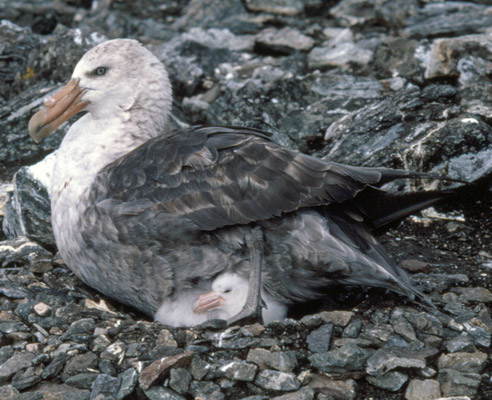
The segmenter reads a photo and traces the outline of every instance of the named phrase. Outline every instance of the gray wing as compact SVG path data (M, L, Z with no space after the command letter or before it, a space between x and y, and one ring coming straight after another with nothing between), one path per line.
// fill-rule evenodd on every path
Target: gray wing
M127 155L111 164L99 173L93 189L96 203L111 201L112 205L118 204L122 213L135 214L151 209L157 213L169 214L182 221L190 222L200 230L210 231L221 227L264 220L307 207L339 203L355 198L366 186L397 178L422 177L426 174L380 168L352 167L319 159L280 146L270 141L265 133L248 128L197 127L184 131L176 132L150 140Z

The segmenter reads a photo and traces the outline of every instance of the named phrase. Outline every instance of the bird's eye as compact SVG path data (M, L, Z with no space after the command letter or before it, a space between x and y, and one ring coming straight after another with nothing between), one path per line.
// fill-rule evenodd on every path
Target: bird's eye
M229 288L225 289L224 288L224 293L230 293L231 291L231 289Z
M107 71L107 67L101 66L99 67L97 67L93 72L93 74L97 76L101 76L105 75Z

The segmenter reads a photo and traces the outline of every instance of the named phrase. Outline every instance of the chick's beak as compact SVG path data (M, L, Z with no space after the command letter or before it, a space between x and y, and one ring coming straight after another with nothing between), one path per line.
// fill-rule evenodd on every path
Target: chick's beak
M199 314L209 310L213 309L220 306L225 300L224 298L220 296L217 292L211 290L211 292L199 296L198 300L194 303L193 312Z
M85 108L89 103L80 99L86 91L78 86L79 79L72 79L68 84L50 98L44 100L44 107L30 118L28 129L30 136L37 142L53 133L61 124Z

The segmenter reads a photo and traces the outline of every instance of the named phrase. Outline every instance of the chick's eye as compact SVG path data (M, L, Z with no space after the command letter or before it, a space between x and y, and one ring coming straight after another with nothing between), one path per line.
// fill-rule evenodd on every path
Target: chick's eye
M226 288L225 290L224 288L224 293L230 293L231 291L231 289L230 288Z
M101 76L105 75L107 71L107 67L101 66L99 67L98 67L93 71L94 75Z

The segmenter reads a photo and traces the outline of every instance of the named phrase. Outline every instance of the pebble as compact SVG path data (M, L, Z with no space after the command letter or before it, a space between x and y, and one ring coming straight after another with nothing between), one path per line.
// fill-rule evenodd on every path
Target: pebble
M350 322L354 312L346 311L324 311L318 314L324 322L327 323L332 324L339 327L346 327Z
M328 351L331 340L333 329L333 325L329 324L323 324L322 326L312 331L308 336L306 340L309 350L316 353Z
M266 369L259 372L256 378L254 383L262 388L267 390L290 391L297 390L300 386L300 382L294 374L290 373Z
M439 398L441 395L440 385L439 381L431 379L420 380L418 379L412 379L409 383L405 392L405 400L433 400Z
M394 392L398 391L408 380L408 375L406 375L397 371L391 371L383 375L375 377L370 375L369 374L366 378L368 382L377 387Z
M361 329L362 325L362 321L359 319L352 319L344 329L342 335L342 337L347 338L356 338L359 336Z
M217 385L211 382L199 381L193 381L190 385L190 393L196 398L200 398L214 400L220 400L225 399L225 397L221 390L220 386Z
M15 353L0 365L0 384L4 384L9 382L12 377L18 372L22 370L26 369L30 366L33 359L34 359L34 355L30 353Z
M116 398L119 388L119 382L117 378L104 374L98 374L91 387L91 393L90 398L91 400L102 399L108 399Z
M473 338L467 333L463 333L450 339L446 341L445 345L447 350L452 353L457 352L476 352L476 347Z
M274 14L285 15L296 15L302 12L304 8L304 2L300 0L278 0L266 2L259 0L245 0L244 4L248 10L255 12L265 12Z
M187 369L183 368L173 368L170 372L169 385L173 390L180 394L184 394L188 392L189 386L193 378L191 374L189 373Z
M269 28L262 31L256 36L255 43L258 50L262 52L269 52L273 54L289 54L295 51L308 51L314 46L314 40L298 31L296 28L286 27L281 29Z
M342 373L346 371L354 371L363 369L366 361L371 355L373 351L361 348L353 344L348 344L327 352L314 354L308 357L313 366L324 372L331 373Z
M275 351L273 352L265 349L259 348L249 349L246 360L253 363L257 364L261 369L272 368L284 372L291 372L296 368L298 363L297 358L294 352L289 351L285 352L279 351Z
M50 315L51 313L51 307L48 305L42 302L38 303L34 306L34 311L40 316L45 317Z
M242 361L234 361L221 367L220 370L224 372L226 377L233 380L244 381L248 381L250 382L254 380L258 367L254 364Z
M469 353L465 352L457 352L455 353L447 354L443 354L439 357L438 362L438 368L441 369L445 368L448 369L452 369L463 372L471 372L480 373L484 366L487 359L487 354L480 352Z

